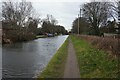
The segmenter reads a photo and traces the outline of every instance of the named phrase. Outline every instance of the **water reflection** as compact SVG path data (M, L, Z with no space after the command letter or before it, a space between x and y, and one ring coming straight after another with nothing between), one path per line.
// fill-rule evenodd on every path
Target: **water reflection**
M10 45L4 45L2 50L3 56L2 54L3 60L3 77L8 77L6 78L11 77L14 78L12 77L23 78L29 78L33 77L39 73L39 72L43 70L43 69L46 65L57 50L63 43L66 39L69 36L55 36L57 37L46 38L42 38L32 41L22 43L18 43Z

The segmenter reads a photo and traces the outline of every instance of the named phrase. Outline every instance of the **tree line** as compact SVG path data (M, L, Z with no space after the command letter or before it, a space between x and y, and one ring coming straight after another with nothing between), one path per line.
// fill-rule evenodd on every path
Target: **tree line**
M79 33L82 34L100 35L102 34L100 33L115 33L120 34L120 23L118 21L120 20L118 19L120 16L120 1L116 1L114 2L94 2L86 3L82 5L82 8L80 8L81 12L81 16L78 18L77 18L73 21L72 32L74 33L78 33L78 27L79 29ZM78 26L79 23L79 28Z
M65 26L57 25L58 21L51 15L47 15L46 19L42 20L43 21L42 24L42 28L41 26L39 34L47 33L56 34L54 33L60 34L64 34L64 35L68 33L66 29L63 27Z
M5 42L5 40L9 40L8 39L12 41L13 42L20 41L24 41L34 39L36 38L36 35L42 35L46 33L50 33L54 34L55 33L62 34L66 34L67 32L64 27L65 26L57 25L58 21L51 15L47 15L47 18L45 19L41 19L39 15L39 14L36 13L34 8L31 2L26 2L25 0L21 0L21 2L14 2L10 1L6 2L2 2L2 19L1 23L2 21L3 37L3 42ZM38 24L39 26L41 23L41 28L38 28Z

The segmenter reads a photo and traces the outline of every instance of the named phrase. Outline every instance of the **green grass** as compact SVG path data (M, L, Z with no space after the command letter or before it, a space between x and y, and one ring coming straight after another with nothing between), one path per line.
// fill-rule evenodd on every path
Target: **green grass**
M38 35L37 34L36 39L39 38L46 38L48 36L44 35Z
M110 54L107 53L101 50L96 49L92 47L89 43L84 40L79 39L75 36L70 36L70 37L72 40L75 48L78 61L80 72L81 79L82 78L117 78L118 76L118 58L114 56L110 57Z
M67 53L68 43L68 39L66 39L66 40L62 46L61 46L57 52L50 61L47 66L44 70L40 75L38 78L59 78L63 77L64 73L64 69L66 61Z

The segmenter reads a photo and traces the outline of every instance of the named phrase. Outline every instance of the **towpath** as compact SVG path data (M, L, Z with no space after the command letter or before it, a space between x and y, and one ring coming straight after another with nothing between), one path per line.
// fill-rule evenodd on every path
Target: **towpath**
M68 50L67 62L66 62L64 74L64 78L80 78L80 74L78 64L77 59L73 45L71 39L69 39Z

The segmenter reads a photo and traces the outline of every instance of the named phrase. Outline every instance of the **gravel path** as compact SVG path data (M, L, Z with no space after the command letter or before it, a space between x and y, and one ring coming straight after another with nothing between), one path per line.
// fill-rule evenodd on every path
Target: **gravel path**
M69 40L68 51L67 61L65 66L64 77L65 78L80 78L80 74L78 65L77 60L77 59L73 45L71 40Z

